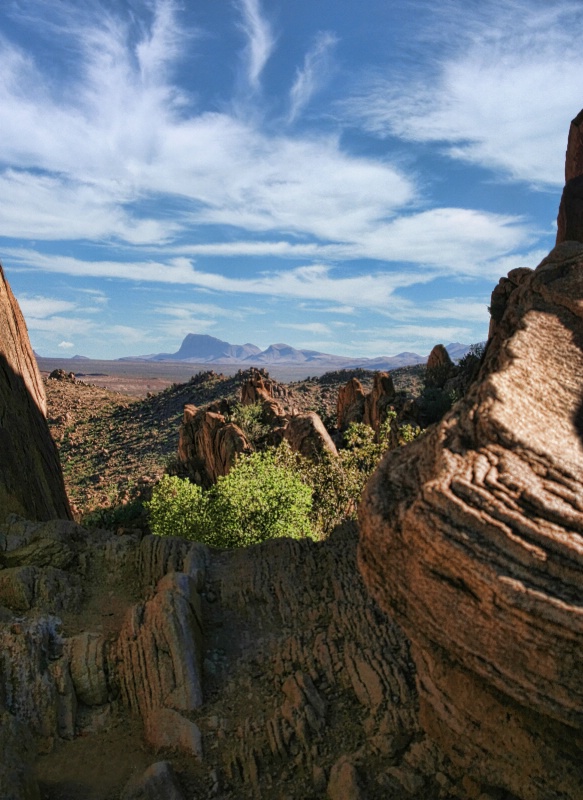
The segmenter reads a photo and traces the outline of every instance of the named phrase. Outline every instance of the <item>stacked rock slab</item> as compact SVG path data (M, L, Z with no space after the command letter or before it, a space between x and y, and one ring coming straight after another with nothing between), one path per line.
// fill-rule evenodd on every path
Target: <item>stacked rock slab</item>
M14 512L36 520L46 520L56 518L71 518L71 512L65 490L59 458L46 421L46 401L43 385L30 344L24 318L0 266L0 521L9 513Z
M410 638L417 669L422 725L446 750L454 761L483 786L495 787L525 800L575 799L583 797L583 539L583 244L567 241L555 248L536 270L515 272L508 280L478 378L462 401L429 433L406 448L390 453L370 482L361 507L359 565L367 585L382 607L398 619Z

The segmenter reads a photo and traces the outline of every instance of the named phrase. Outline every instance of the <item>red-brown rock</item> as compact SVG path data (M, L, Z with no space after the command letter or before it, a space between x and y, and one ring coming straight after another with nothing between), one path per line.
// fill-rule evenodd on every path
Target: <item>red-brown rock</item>
M185 405L183 421L179 433L178 458L182 465L196 482L207 486L216 482L217 478L227 474L239 455L250 452L252 448L241 429L233 423L227 422L221 414L199 409L192 405Z
M351 378L346 385L340 388L337 401L337 425L339 430L344 430L353 422L362 422L364 414L364 407L365 393L361 383L357 378Z
M460 403L425 437L388 455L370 482L361 505L359 565L368 586L380 605L399 620L410 638L417 668L421 723L471 779L527 800L576 799L583 797L583 611L583 246L570 242L559 246L533 271L506 285L504 311L496 324L478 377Z
M308 412L292 416L283 433L283 437L289 444L292 450L314 461L326 452L334 456L338 455L336 447L319 416L314 412Z
M442 388L453 373L455 368L447 350L443 344L436 344L433 348L428 358L426 368L426 385Z
M395 388L390 374L385 372L376 372L374 375L373 387L370 393L365 397L363 422L369 425L378 433L381 425L385 420L388 409L395 398Z
M72 517L64 485L59 458L46 421L46 400L43 385L29 340L24 318L0 266L0 522L12 511L30 519L41 520Z

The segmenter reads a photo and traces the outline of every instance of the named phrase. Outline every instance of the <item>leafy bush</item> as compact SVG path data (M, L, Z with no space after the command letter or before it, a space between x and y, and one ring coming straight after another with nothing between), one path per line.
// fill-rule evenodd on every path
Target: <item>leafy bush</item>
M296 473L277 462L275 450L270 449L240 458L228 475L219 478L216 485L209 490L211 515L216 546L227 547L251 544L280 536L290 536L294 538L311 537L313 533L310 521L310 513L312 509L312 492Z
M164 475L153 491L151 500L145 504L149 517L150 528L153 534L164 536L178 536L199 541L205 541L209 530L208 498L201 488L187 480L174 476Z
M312 492L293 471L277 464L273 449L241 457L226 477L220 477L215 485L206 491L184 479L165 476L154 490L152 499L147 505L152 533L159 535L175 535L220 547L246 546L279 536L289 536L296 538L313 535L310 519L312 507Z

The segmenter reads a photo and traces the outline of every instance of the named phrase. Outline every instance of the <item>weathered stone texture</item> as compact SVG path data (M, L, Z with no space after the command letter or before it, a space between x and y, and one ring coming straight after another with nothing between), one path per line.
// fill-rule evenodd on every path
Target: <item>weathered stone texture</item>
M314 461L326 452L334 456L338 455L336 447L319 416L314 412L308 412L292 416L283 432L283 437L289 444L292 450Z
M583 675L578 666L583 656L583 410L583 245L568 243L555 248L536 270L504 284L504 297L478 378L461 403L421 440L388 455L369 484L361 509L360 567L368 586L383 608L396 616L412 640L418 675L422 723L471 777L529 800L583 797Z
M71 518L71 512L66 494L58 455L46 421L46 402L44 389L29 340L23 316L0 267L0 522L10 513L14 512L33 519Z
M395 388L390 374L385 372L375 372L374 377L372 391L365 397L364 404L364 411L363 422L371 427L378 433L381 425L385 420L390 404L395 400Z
M364 414L364 405L365 393L361 383L357 378L353 378L348 381L346 385L339 389L337 403L337 426L340 430L344 430L353 422L362 422Z
M207 486L215 482L218 477L226 475L239 455L250 452L252 448L244 434L238 426L227 421L223 415L197 408L192 405L185 405L183 421L179 433L178 458L189 474L197 483Z

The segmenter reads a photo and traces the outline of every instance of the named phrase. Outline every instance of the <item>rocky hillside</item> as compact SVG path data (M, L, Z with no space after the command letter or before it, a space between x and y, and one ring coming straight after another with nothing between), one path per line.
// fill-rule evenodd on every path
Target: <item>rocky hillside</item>
M45 380L49 428L58 446L68 494L78 519L93 513L92 520L96 523L106 523L112 517L106 513L110 508L128 505L159 477L177 454L179 428L185 404L191 404L199 407L223 401L234 403L241 399L241 388L253 371L247 370L230 377L210 371L196 375L188 382L172 386L164 391L137 401L125 395L100 388L62 374ZM341 370L316 378L311 378L286 386L286 408L300 411L316 411L332 431L336 425L336 408L339 389L353 376L358 376L364 387L372 387L373 374L363 370L349 371ZM419 396L425 367L409 367L393 372L396 388L409 396ZM117 517L123 521L123 514Z

